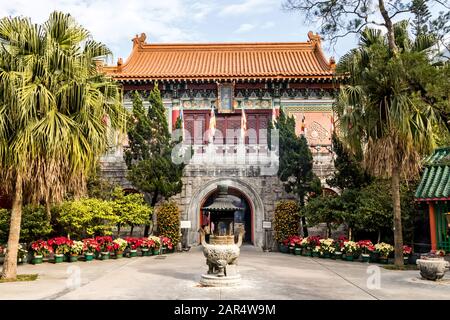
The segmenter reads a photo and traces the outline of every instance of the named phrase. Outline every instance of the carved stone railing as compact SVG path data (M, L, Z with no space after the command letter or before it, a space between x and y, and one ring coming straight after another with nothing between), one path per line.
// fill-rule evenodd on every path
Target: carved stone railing
M259 144L210 144L206 145L186 145L182 147L182 151L187 152L191 147L193 152L188 164L193 165L222 165L226 166L233 165L259 165L263 166L278 165L278 155L273 151L269 150L267 145Z

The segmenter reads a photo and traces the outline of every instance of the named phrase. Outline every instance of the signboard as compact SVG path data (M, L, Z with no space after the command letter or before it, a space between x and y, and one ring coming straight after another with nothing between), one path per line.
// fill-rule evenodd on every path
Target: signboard
M263 229L270 229L272 228L272 224L271 221L263 221Z
M180 221L180 228L185 229L190 229L191 227L191 221L189 220L185 221L181 220L183 221Z

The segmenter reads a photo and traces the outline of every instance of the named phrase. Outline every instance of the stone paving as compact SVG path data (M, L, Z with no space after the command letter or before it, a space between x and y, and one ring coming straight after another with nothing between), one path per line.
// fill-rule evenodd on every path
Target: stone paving
M239 270L242 276L242 283L239 287L229 288L208 288L199 286L200 275L208 270L200 247L195 247L189 252L169 254L164 257L140 257L115 260L54 264L30 265L19 266L19 274L39 273L38 281L30 282L0 283L0 299L172 299L249 299L253 300L322 299L450 299L450 276L448 272L441 282L432 282L421 280L417 270L405 271L396 271L379 268L372 264L305 257L276 253L261 252L251 246L243 246L239 260ZM375 280L378 271L380 275L379 289Z

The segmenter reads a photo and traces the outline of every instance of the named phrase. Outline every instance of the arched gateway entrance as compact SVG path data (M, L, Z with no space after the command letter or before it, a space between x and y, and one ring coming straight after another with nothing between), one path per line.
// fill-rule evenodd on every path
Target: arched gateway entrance
M245 232L244 239L244 243L253 244L253 226L252 228L253 220L253 210L248 199L242 192L237 189L233 188L228 188L228 197L232 199L234 205L243 209L234 212L234 235L238 234L240 227L244 227ZM201 204L200 209L200 225L209 227L212 232L215 226L211 222L216 220L214 215L216 215L219 213L210 213L202 210L202 208L211 205L218 196L218 190L216 189L211 192L205 199L205 201Z
M203 225L203 213L201 208L212 203L217 195L217 185L228 185L229 194L235 202L235 205L245 208L242 214L237 214L235 220L239 223L243 223L246 232L245 241L247 243L262 246L263 236L262 224L265 214L263 202L258 194L251 185L237 178L222 179L213 180L208 182L193 194L190 202L188 211L189 217L192 222L192 227L195 231ZM190 236L192 242L197 242L197 234Z

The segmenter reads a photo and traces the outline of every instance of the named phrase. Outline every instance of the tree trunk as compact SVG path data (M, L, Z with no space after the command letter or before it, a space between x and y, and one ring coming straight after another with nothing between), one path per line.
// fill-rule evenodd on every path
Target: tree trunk
M402 225L401 217L400 194L400 172L398 166L395 165L392 169L392 176L391 180L392 188L392 195L394 219L393 221L394 227L394 236L395 258L394 262L396 266L403 266L403 248Z
M14 280L17 276L17 263L18 247L19 243L21 222L22 210L22 199L23 195L22 184L22 178L19 172L16 177L15 192L12 205L11 215L10 228L7 246L7 251L4 262L2 272L0 276L3 279L9 279Z
M397 45L396 45L395 41L395 37L393 24L388 12L387 11L384 4L384 0L379 0L379 6L380 12L385 22L385 25L387 29L388 44L391 51L394 55L396 55L398 51Z
M120 235L121 225L120 222L117 226L117 237L121 238L120 237Z
M348 240L350 240L351 242L352 236L352 229L349 225L348 232Z
M51 206L49 202L50 201L46 201L45 203L47 216L48 221L51 221Z
M151 203L151 207L154 208L156 204L159 193L158 191L155 191L153 195ZM156 233L157 222L157 218L155 213L154 212L152 216L153 228L152 233ZM144 231L144 237L148 237L149 236L150 226L151 225L146 225Z
M133 233L134 227L134 225L131 225L130 236L131 238Z
M308 237L308 230L306 224L306 220L305 216L303 216L301 217L302 221L303 231L303 235L304 237Z
M380 243L381 239L381 231L379 228L378 232L378 236L377 243Z

